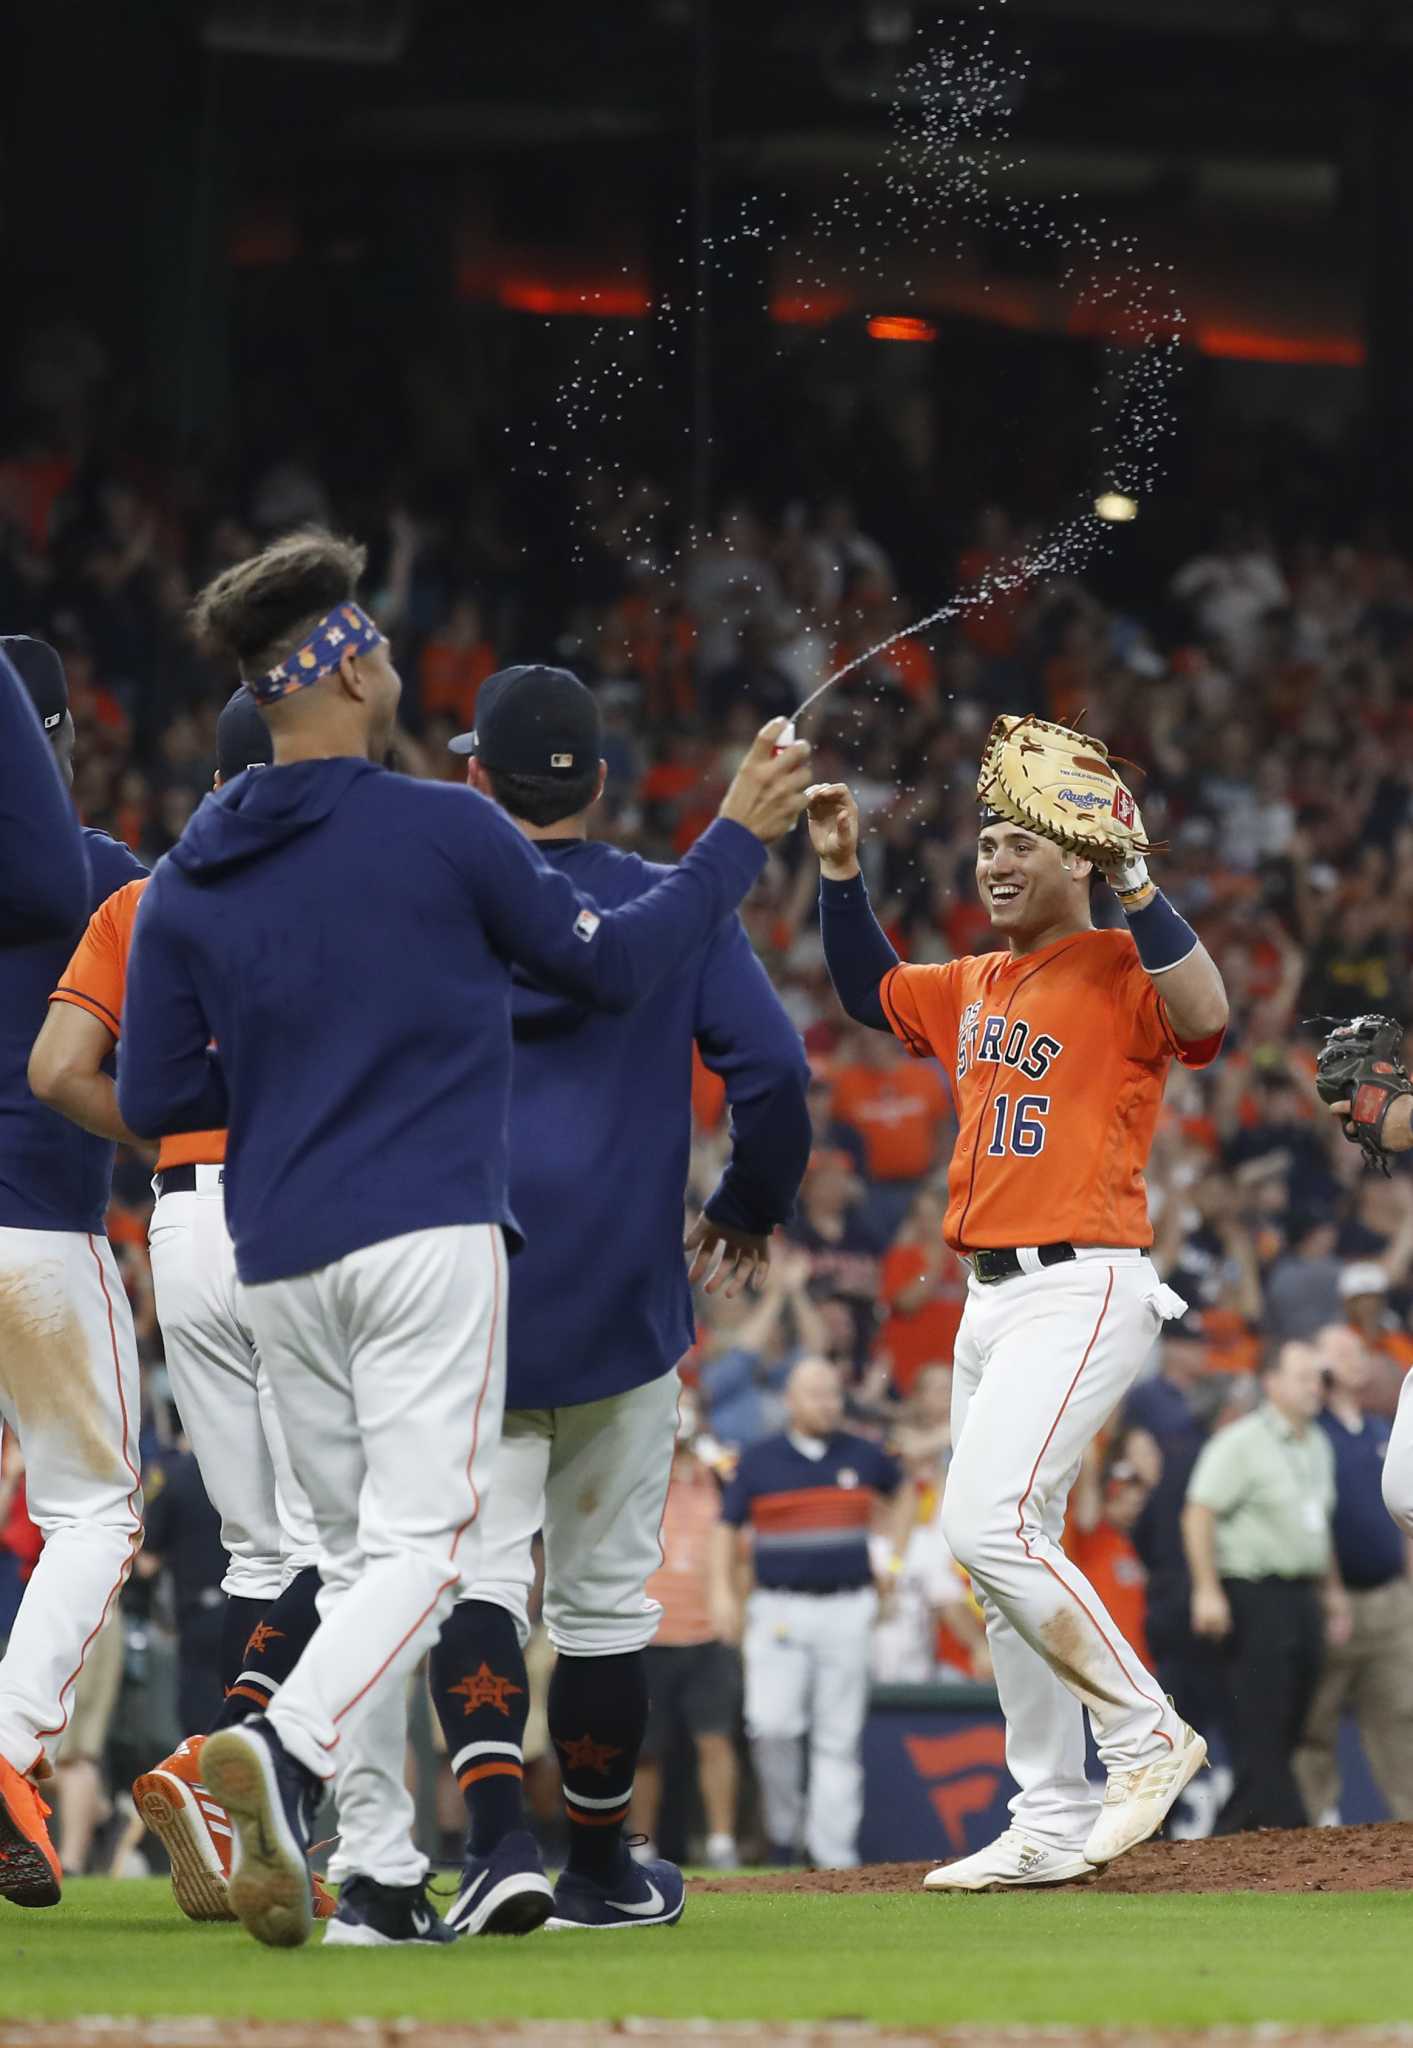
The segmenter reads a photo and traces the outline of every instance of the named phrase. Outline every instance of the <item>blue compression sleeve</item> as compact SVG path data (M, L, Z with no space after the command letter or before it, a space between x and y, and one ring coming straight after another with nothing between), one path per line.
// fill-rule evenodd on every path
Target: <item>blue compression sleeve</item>
M1131 911L1125 906L1126 921L1133 936L1141 963L1149 974L1160 974L1180 964L1200 943L1194 930L1159 890L1155 890L1150 899Z
M821 878L820 922L827 969L842 1006L855 1021L882 1031L891 1031L878 994L881 981L900 960L874 916L862 875L844 883Z

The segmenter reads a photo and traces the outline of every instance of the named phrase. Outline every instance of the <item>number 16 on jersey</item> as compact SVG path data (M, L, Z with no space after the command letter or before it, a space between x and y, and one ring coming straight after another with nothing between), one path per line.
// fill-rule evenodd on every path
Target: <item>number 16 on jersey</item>
M1045 1119L1052 1104L1049 1095L1021 1095L1013 1099L1008 1093L1002 1093L996 1097L992 1106L992 1127L986 1157L1002 1157L1008 1152L1020 1156L1034 1156L1043 1150L1047 1134Z

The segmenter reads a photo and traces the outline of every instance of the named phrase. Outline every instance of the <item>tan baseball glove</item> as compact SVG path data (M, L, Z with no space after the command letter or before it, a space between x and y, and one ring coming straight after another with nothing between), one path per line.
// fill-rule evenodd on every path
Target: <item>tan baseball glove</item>
M999 716L991 729L977 784L978 798L1000 815L1107 869L1125 869L1153 850L1145 837L1137 802L1109 761L1106 747L1090 735L1031 716Z

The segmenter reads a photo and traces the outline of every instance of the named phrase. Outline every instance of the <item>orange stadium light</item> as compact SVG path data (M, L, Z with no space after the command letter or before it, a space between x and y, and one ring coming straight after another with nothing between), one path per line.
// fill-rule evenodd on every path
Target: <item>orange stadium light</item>
M1199 352L1214 358L1357 368L1363 367L1366 358L1363 344L1356 337L1283 335L1238 328L1207 326L1198 328L1195 339Z
M866 323L869 337L880 340L902 342L931 342L936 339L937 329L933 323L918 317L897 315L893 316L871 316Z
M822 289L813 293L778 293L771 299L770 314L772 321L780 324L810 326L824 326L852 308L852 297L843 290Z
M564 315L627 319L646 317L652 310L652 296L645 287L627 282L585 282L565 283L543 278L519 277L499 280L495 293L500 304L507 309L557 316Z

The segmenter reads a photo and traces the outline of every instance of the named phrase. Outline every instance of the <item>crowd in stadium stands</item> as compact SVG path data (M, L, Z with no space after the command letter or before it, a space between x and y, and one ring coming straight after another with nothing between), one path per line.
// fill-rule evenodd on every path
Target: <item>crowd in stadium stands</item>
M806 721L821 779L849 779L866 817L865 872L880 918L905 957L938 962L991 943L972 882L976 761L998 710L1078 718L1140 770L1138 786L1163 885L1219 960L1233 1006L1225 1056L1209 1071L1173 1071L1149 1177L1159 1271L1191 1305L1074 1494L1069 1539L1133 1640L1146 1646L1189 1718L1201 1721L1213 1677L1193 1628L1181 1523L1189 1475L1211 1433L1258 1402L1258 1371L1271 1345L1307 1339L1346 1365L1355 1410L1387 1418L1413 1355L1413 1177L1371 1175L1313 1099L1313 1017L1406 1008L1413 921L1413 566L1382 539L1276 547L1258 525L1226 517L1143 617L1101 601L1081 579L1016 575L1027 534L990 506L936 585L963 590L1000 571L1004 581L938 633L902 639L861 661ZM391 633L406 689L399 758L406 772L455 780L463 769L445 741L473 723L478 686L501 663L537 657L573 666L599 693L610 774L598 829L657 858L679 856L709 819L749 733L926 608L899 589L893 554L842 495L778 509L735 499L695 551L670 547L657 487L644 479L592 511L564 567L560 610L531 630L524 555L498 529L493 499L472 492L455 520L381 511L366 601ZM816 869L798 835L778 849L744 916L808 1048L816 1142L800 1204L760 1294L701 1302L699 1342L685 1369L695 1389L700 1464L720 1470L781 1423L784 1377L805 1356L836 1361L847 1381L852 1426L889 1441L916 1485L917 1536L890 1590L875 1648L878 1679L986 1678L985 1634L935 1523L948 1458L947 1389L965 1276L938 1233L953 1121L944 1074L844 1019L827 982L814 912ZM172 845L212 778L214 718L230 687L192 648L185 608L202 580L292 523L349 518L302 457L271 468L230 505L214 501L186 471L91 465L38 434L0 461L0 619L53 640L67 667L78 736L76 797L83 814L153 861ZM169 1430L144 1244L149 1162L121 1154L111 1219L148 1365L151 1457ZM0 1619L30 1556L17 1471L0 1469ZM703 1070L695 1088L694 1193L713 1185L726 1136L719 1088ZM734 1792L717 1725L695 1728L717 1834ZM668 1602L677 1647L715 1626L704 1600L678 1584ZM687 1540L706 1550L705 1497L694 1495ZM1102 887L1095 914L1118 922Z

